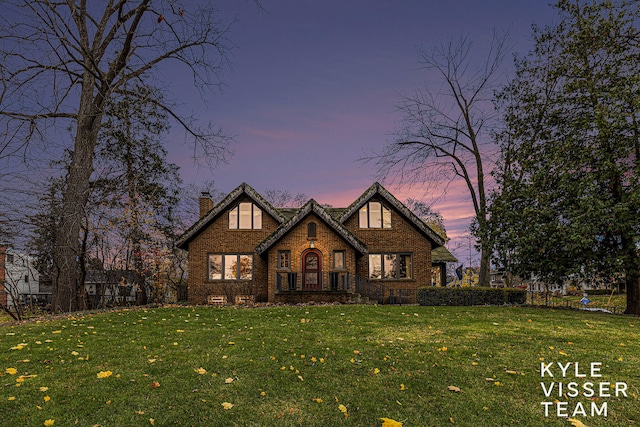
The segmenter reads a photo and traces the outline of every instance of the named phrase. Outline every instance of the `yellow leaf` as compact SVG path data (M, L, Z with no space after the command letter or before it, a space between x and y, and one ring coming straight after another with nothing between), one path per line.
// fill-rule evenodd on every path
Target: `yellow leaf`
M347 408L344 405L340 404L339 403L338 408L342 413L346 413L347 412Z
M568 419L572 426L577 427L588 427L584 424L579 420L571 418Z
M229 384L233 383L234 379L233 381L233 378L229 378L225 379L225 384Z
M155 425L155 420L154 418L150 418L149 421L150 425Z
M224 402L223 401L222 406L225 410L229 410L229 409L233 408L234 405L228 402Z
M151 384L151 388L156 388L160 387L160 383L156 381L153 381Z
M507 370L505 371L507 374L516 375L517 373L517 372L512 370Z
M460 392L462 390L459 387L451 385L449 385L448 388L448 390L456 392Z
M12 401L16 400L16 397L15 396L11 396L7 399L10 401Z
M322 403L324 401L320 398L317 398L315 399L312 400L318 403Z
M44 396L43 400L46 402L49 402L51 400L50 396Z
M400 390L403 391L407 390L407 389L404 384L400 384Z
M14 375L17 374L17 369L15 368L6 368L5 372L10 375Z
M373 372L375 376L376 375L380 372L380 369L376 368L375 368Z
M97 374L97 378L106 378L111 376L112 375L112 371L101 371Z
M194 369L194 371L201 375L204 375L208 372L203 368L201 367L197 369Z
M388 418L381 418L379 419L383 421L383 423L381 427L402 427L402 423Z
M55 422L56 421L52 419L48 419L46 420L45 420L43 424L45 425L43 426L53 426Z

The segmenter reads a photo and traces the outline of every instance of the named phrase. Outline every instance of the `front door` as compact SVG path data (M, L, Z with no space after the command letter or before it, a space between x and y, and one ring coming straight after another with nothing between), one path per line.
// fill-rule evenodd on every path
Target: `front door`
M322 272L322 259L320 253L314 250L310 250L303 255L303 272L302 276L303 280L302 286L302 290L321 290L322 286L322 282L321 278Z

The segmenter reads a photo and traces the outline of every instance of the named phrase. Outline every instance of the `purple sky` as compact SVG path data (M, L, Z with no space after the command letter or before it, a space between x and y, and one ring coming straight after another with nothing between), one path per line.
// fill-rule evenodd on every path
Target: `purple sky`
M211 120L235 136L234 153L228 165L219 166L213 171L195 166L184 148L177 143L170 147L170 161L179 164L185 183L199 183L214 179L216 189L226 193L245 181L260 192L269 189L286 190L293 194L304 193L309 197L336 207L347 206L375 181L375 165L357 161L372 150L379 149L393 140L392 133L402 117L394 110L402 95L411 95L418 86L427 84L425 72L417 69L418 47L427 48L465 33L472 39L481 60L494 31L509 31L515 52L523 54L532 48L531 25L547 26L556 20L554 10L544 1L518 0L398 1L366 0L334 0L262 1L262 11L251 1L220 1L223 15L238 18L229 35L236 48L233 53L233 67L223 75L224 90L204 104L188 78L177 81L173 91L177 98L199 114L202 120ZM466 266L470 255L468 239L461 236L467 233L472 210L467 194L461 184L455 183L449 187L446 197L438 197L441 189L433 189L429 194L415 187L410 190L382 182L402 202L408 197L423 199L443 214L449 236L453 238L448 247ZM510 68L510 58L504 68Z

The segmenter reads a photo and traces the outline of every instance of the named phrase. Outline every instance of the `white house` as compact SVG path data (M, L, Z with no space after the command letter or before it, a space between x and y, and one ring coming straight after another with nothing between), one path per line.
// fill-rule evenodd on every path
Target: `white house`
M1 299L10 309L19 303L24 304L33 303L42 304L48 302L51 296L51 289L40 285L39 274L34 266L34 257L16 251L11 248L3 247L0 256L0 269L4 274L4 278L0 277L0 280L4 279L3 284L4 297Z

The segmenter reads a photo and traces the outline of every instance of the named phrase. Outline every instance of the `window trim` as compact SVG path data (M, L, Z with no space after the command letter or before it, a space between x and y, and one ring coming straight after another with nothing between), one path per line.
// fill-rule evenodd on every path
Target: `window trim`
M307 236L308 240L315 240L317 237L317 224L314 222L309 222L307 225Z
M291 269L291 251L289 250L278 250L277 253L277 263L276 261L277 270L286 271L290 271ZM285 255L286 254L287 256L287 263L288 265L283 267L281 264L281 255Z
M368 278L369 280L392 281L406 281L415 280L414 271L414 252L385 252L383 253L370 253L368 259L369 267ZM395 277L385 277L384 258L385 255L394 255L396 258ZM411 262L410 277L400 277L400 259L404 256L410 258ZM380 256L380 277L371 277L371 265L372 267L371 258L373 256Z
M217 252L213 253L207 253L207 260L206 281L224 281L245 282L253 280L254 274L254 266L253 253L224 253ZM235 256L237 265L236 275L236 279L225 278L226 271L225 262L225 258L231 256ZM240 258L243 256L247 256L251 258L251 272L249 278L241 278L240 264L241 266ZM220 256L221 258L220 278L211 278L211 256Z
M238 203L228 211L228 230L235 230L248 231L253 230L262 230L263 218L263 210L257 204L252 201L244 201ZM240 206L248 204L251 205L248 216L250 219L251 224L249 228L241 227L240 221L241 217L241 210ZM235 227L232 227L232 216L234 220Z
M334 250L333 253L333 269L339 271L343 271L347 269L346 262L346 251L344 250ZM342 254L342 258L343 266L341 267L337 267L336 264L336 254L338 254L338 253Z
M358 211L359 229L366 229L387 230L392 228L391 214L392 210L385 205L385 204L380 201L376 200L371 200L362 205ZM379 204L380 206L380 227L371 226L371 209L370 204L374 203ZM366 214L366 223L363 227L362 221L364 218ZM388 221L384 220L388 217ZM363 213L363 209L365 210Z

